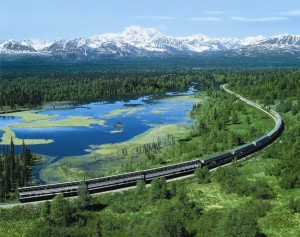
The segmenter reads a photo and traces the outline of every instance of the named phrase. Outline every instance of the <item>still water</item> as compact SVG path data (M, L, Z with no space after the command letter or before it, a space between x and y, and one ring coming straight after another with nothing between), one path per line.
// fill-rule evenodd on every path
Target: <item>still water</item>
M195 88L191 87L187 93L180 94L168 93L164 99L156 99L149 96L125 101L103 102L80 104L68 104L45 106L38 113L58 116L48 121L57 121L65 119L71 116L87 116L95 120L104 121L104 125L93 124L88 127L69 126L63 127L33 128L14 128L14 124L21 124L20 118L12 117L0 118L0 127L9 125L19 139L53 139L54 143L39 145L30 145L32 152L45 155L52 157L51 163L55 162L67 156L75 156L87 154L91 145L97 145L122 142L130 139L145 132L154 125L182 123L187 124L192 122L188 115L195 101L187 98L183 96L193 94ZM0 130L0 138L4 132Z

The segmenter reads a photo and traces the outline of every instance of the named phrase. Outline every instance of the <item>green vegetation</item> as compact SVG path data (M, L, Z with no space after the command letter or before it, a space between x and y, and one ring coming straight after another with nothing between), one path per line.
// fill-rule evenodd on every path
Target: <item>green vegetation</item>
M65 181L81 180L88 175L90 177L99 177L99 174L111 174L116 173L116 171L120 172L120 169L130 165L130 159L127 155L123 160L118 158L125 155L125 152L130 153L136 150L136 148L141 147L146 144L150 144L159 137L162 139L165 137L169 137L169 143L173 141L172 137L178 139L182 137L186 132L186 128L177 124L172 124L168 125L158 125L150 129L146 132L127 141L114 144L107 144L99 146L92 146L90 153L86 155L80 156L67 157L53 164L52 164L41 170L41 178L49 183ZM173 136L170 134L176 134ZM84 167L88 167L85 170Z
M268 172L277 177L280 182L281 187L287 189L300 188L300 180L299 176L300 168L300 164L299 160L300 154L300 128L299 124L300 118L299 110L300 99L299 101L300 88L299 84L300 70L292 70L288 71L273 71L269 72L267 77L265 71L255 77L255 81L253 78L253 74L249 73L245 75L235 84L232 84L233 89L240 91L251 98L255 97L266 103L276 105L277 110L283 112L283 118L286 124L286 130L283 136L282 143L278 144L269 156L280 160L280 162ZM266 76L267 80L263 77Z
M37 113L40 111L20 111L16 112L13 112L5 114L0 115L4 117L9 117L13 116L22 118L22 122L28 123L31 122L39 120L47 120L52 119L58 117L58 115L53 115L41 114Z
M217 152L221 152L254 140L258 137L270 131L274 125L274 123L271 118L262 112L245 104L227 93L219 90L213 91L208 88L208 92L210 95L210 99L196 104L191 112L191 115L195 121L192 126L186 127L186 131L179 139L172 136L172 134L167 136L154 138L152 142L130 149L123 148L121 155L129 160L127 164L123 166L122 172L132 171L145 168L149 168L166 164L179 162L207 156Z
M0 144L5 145L11 144L10 143L11 139L13 138L15 145L22 145L24 141L27 145L44 144L52 143L54 141L51 139L21 139L15 136L14 130L13 132L10 127L0 127L0 130L4 131L4 133L1 139L2 139L1 143Z
M231 95L222 91L212 91L208 89L211 96L209 100L192 99L196 102L191 114L195 121L192 126L184 126L175 124L165 125L157 125L143 134L121 143L92 146L91 153L83 156L65 158L56 163L46 167L41 172L42 179L48 182L57 182L77 180L82 180L84 175L92 178L100 175L108 175L150 168L207 156L217 152L221 152L254 140L258 137L270 131L274 125L273 120L264 113L241 102ZM237 112L232 114L232 109ZM233 121L236 116L238 121ZM110 161L106 165L105 161Z
M5 120L5 117L20 117L22 123L13 124L8 127L0 127L0 130L4 131L2 138L1 144L8 145L12 136L16 145L22 145L23 140L17 137L16 136L13 130L15 128L37 128L60 127L76 127L83 126L88 127L94 124L104 126L107 119L123 114L127 114L127 115L136 113L136 112L145 109L141 107L142 108L129 107L131 108L127 108L114 110L109 113L102 116L102 118L82 116L70 116L66 118L62 119L58 119L58 115L39 114L38 111L33 110L29 111L22 111L6 113L1 115ZM177 103L183 100L186 100L198 102L202 100L191 96L183 96L181 97L169 98L166 100L172 100L173 104L172 106L176 106L176 102ZM54 141L51 139L25 139L25 143L29 145L44 144L52 143ZM110 132L111 133L119 133L123 131L122 129L117 129ZM100 148L103 150L100 153L104 152L105 149ZM51 120L56 117L56 120ZM151 142L153 139L147 141ZM98 150L96 153L100 152Z
M177 124L170 124L166 125L157 125L150 129L144 133L124 142L113 144L106 144L98 146L92 146L93 150L96 154L105 155L111 155L115 154L122 155L122 151L124 154L124 150L126 150L127 154L135 151L137 147L140 147L146 144L149 144L155 140L159 137L166 137L166 134L175 134L178 138L183 136L186 132L186 128L181 125Z
M15 147L12 137L11 139L9 147L3 147L2 153L0 155L0 202L4 200L15 199L15 191L18 187L28 185L31 179L31 168L34 158L31 153L29 147L28 149L23 142L21 153L17 154L15 151Z
M122 114L126 114L128 115L133 114L140 110L144 110L146 108L140 107L138 108L129 108L117 109L110 112L110 113L103 116L105 118L110 118L118 116Z
M104 125L105 121L103 120L98 120L91 118L93 117L81 116L69 116L65 119L57 120L53 121L49 120L40 120L30 123L19 124L13 125L13 127L18 128L36 128L55 127L64 127L68 126L72 127L77 126L87 126L87 127L93 124L95 124Z
M56 120L54 121L51 119L59 117L57 115L37 114L32 111L19 111L21 112L16 112L4 114L2 116L6 117L10 116L21 117L24 123L20 123L12 125L8 127L0 127L0 130L4 131L2 138L1 144L8 145L12 136L16 145L21 145L24 140L17 137L12 129L15 128L37 128L60 127L79 127L84 126L88 127L93 124L97 124L103 126L106 121L102 119L95 119L91 117L83 116L70 116L64 119ZM25 143L28 145L45 144L51 143L54 141L51 139L24 139Z
M211 182L210 177L210 173L207 167L203 167L205 168L198 168L196 169L194 174L199 183L209 183Z
M158 150L158 140L142 155L152 157L148 164L159 165L162 158L167 161L174 157L179 160L186 160L217 151L227 149L232 145L237 145L250 140L273 127L270 120L250 107L242 104L232 97L217 90L219 83L229 82L231 89L250 99L265 102L270 98L269 105L280 108L285 124L285 130L281 137L271 145L243 161L235 162L210 173L205 170L196 170L194 177L166 183L164 179L155 179L149 188L141 181L134 190L90 196L86 191L86 187L82 183L78 199L65 199L59 195L53 201L38 205L22 206L9 209L0 209L0 233L6 236L156 236L263 236L279 237L284 236L298 237L300 233L299 198L300 194L299 177L300 170L299 149L300 130L299 126L300 111L294 108L300 103L299 70L254 70L252 71L211 71L208 78L209 82L208 91L209 99L204 104L196 105L192 113L196 121L188 135L174 144ZM291 101L292 105L282 106L282 102Z
M5 73L1 75L0 86L0 109L14 108L18 108L23 106L28 107L34 107L48 101L85 101L102 100L116 98L125 98L126 96L157 95L161 95L168 91L185 91L190 83L200 81L203 77L198 79L185 74L164 72L160 73L155 72L125 73L113 73L107 74L105 73L84 72L76 74L50 73L46 75L41 74L37 74L30 76L27 74L16 76L16 73Z
M146 188L143 182L139 182L134 190L92 196L83 191L77 199L64 199L59 195L51 203L47 202L38 206L31 206L32 214L24 218L23 214L28 207L16 207L12 209L1 209L2 221L0 227L1 233L6 233L8 225L12 227L12 223L19 223L17 217L9 219L11 213L18 211L18 218L22 218L28 225L25 236L45 236L46 234L58 236L95 236L95 232L102 236L226 236L256 236L263 234L270 236L296 236L299 231L300 216L291 209L283 202L287 195L281 196L284 192L278 185L273 177L265 174L265 168L271 165L271 160L252 161L251 160L239 163L239 172L247 174L240 178L246 180L250 179L256 182L263 180L274 187L276 195L270 199L259 198L251 194L249 195L225 192L217 180L217 173L211 173L211 183L199 184L197 177L175 182L167 183L162 179L153 180L150 187ZM15 234L25 233L23 229L18 229ZM236 170L236 163L229 167ZM284 214L284 220L279 216ZM277 228L281 228L280 232Z

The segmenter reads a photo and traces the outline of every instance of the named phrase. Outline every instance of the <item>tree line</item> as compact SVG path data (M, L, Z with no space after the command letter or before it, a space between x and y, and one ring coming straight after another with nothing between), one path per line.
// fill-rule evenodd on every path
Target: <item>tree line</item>
M0 155L0 201L5 200L9 198L14 196L14 193L17 193L16 190L18 187L25 186L29 184L31 179L31 168L33 160L33 156L31 153L30 148L26 147L24 143L23 144L21 150L19 154L15 152L15 148L12 138L11 141L10 146L2 146L2 152Z
M161 95L168 91L185 91L192 82L197 82L201 79L192 76L183 74L181 75L169 73L114 73L110 74L88 73L79 73L77 74L60 74L41 76L43 75L29 76L16 76L11 74L3 76L0 81L0 107L10 107L27 106L27 107L40 105L44 102L55 101L87 101L104 100L120 98L123 99L130 96L153 95Z

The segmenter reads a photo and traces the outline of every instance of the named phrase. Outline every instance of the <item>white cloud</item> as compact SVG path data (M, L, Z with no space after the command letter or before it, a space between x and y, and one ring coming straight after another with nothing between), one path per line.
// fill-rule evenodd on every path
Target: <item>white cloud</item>
M289 11L283 14L283 15L296 16L300 16L300 10L299 9L296 9Z
M232 20L244 22L265 22L280 21L284 21L289 19L285 17L273 17L257 18L253 18L237 17L231 17L230 19Z
M212 17L197 17L193 18L189 18L189 20L196 21L220 21L221 19L222 18Z

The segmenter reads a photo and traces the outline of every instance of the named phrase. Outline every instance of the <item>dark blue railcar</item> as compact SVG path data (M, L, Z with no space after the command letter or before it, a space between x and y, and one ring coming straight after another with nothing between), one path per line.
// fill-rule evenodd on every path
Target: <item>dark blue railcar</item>
M269 137L268 135L264 135L257 139L252 142L256 147L259 147L266 144L270 138Z
M249 154L252 150L253 148L254 150L255 146L253 143L248 143L233 149L231 151L232 154L237 157L240 157L244 155Z

